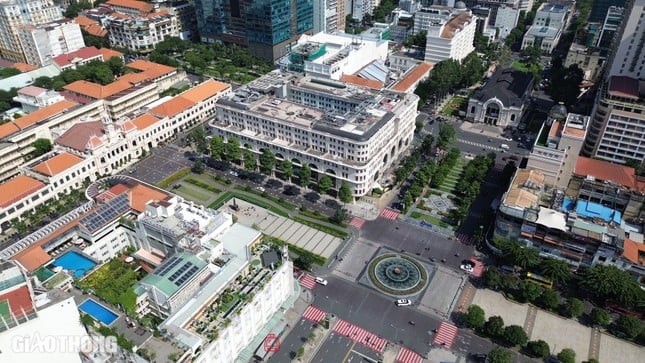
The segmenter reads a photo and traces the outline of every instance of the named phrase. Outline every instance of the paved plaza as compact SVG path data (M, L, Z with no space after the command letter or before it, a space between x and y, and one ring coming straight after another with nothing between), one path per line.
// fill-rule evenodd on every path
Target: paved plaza
M557 315L542 310L538 310L530 337L533 340L543 340L549 344L552 352L560 352L562 349L569 348L574 350L579 361L586 360L589 353L589 349L591 336L591 328L582 325L575 320L565 319Z
M642 361L644 352L643 347L634 344L617 338L608 334L603 333L601 339L598 362L635 362Z
M219 210L231 213L236 217L240 223L258 228L263 233L282 240L329 259L340 246L343 241L339 238L281 216L276 215L265 209L234 197L235 203L238 207L237 211L232 208L233 202L233 198L224 204Z
M503 319L506 326L513 325L524 326L528 309L528 305L523 305L512 302L508 300L501 294L487 289L477 289L474 297L472 303L481 307L485 312L487 320L491 316L501 316Z
M465 276L457 272L445 268L439 267L434 274L427 289L421 298L418 308L422 311L435 314L447 318L454 307L454 305L457 300L464 282L465 282Z

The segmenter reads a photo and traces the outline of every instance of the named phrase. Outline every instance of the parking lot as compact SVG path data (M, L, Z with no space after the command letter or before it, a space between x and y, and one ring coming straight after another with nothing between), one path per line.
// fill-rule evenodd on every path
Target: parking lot
M132 177L136 178L149 184L155 185L174 173L186 167L190 167L194 164L183 156L183 152L174 145L155 149L143 160L139 162L127 172Z

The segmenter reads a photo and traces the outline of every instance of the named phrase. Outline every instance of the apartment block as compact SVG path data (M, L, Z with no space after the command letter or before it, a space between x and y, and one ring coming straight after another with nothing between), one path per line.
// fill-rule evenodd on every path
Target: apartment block
M293 74L273 72L237 90L229 96L219 99L217 106L217 117L209 123L212 132L227 140L232 136L256 154L260 154L263 148L269 148L279 160L290 160L297 169L306 163L312 168L315 180L325 174L334 179L336 188L347 181L355 196L365 195L378 185L387 184L386 170L396 164L412 142L418 97L413 94L374 90L325 79L310 77L298 77Z
M41 67L51 64L53 58L59 55L76 51L86 46L79 25L71 20L58 20L40 26L28 25L21 26L19 30L21 42L25 58L27 63Z

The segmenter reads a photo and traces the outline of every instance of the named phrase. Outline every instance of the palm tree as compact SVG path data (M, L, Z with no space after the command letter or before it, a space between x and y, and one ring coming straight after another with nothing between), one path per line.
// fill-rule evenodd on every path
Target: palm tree
M562 260L552 259L545 259L540 265L540 269L542 274L546 277L557 283L563 283L567 281L571 278L571 271L569 266L567 262Z
M525 269L532 267L538 264L540 260L539 254L536 250L523 246L515 241L506 241L502 244L501 248L504 259L515 265L519 266Z

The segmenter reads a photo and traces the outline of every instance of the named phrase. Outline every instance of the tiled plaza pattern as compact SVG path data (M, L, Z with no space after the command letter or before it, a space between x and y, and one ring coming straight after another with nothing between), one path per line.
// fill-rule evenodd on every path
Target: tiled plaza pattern
M299 281L300 285L311 290L312 289L316 286L315 277L307 273L302 276L302 277Z
M339 319L333 330L333 332L346 337L371 349L379 353L382 353L385 347L387 340L376 335L341 319Z
M422 358L420 355L413 351L402 346L396 358L396 362L401 363L420 363L422 362Z
M388 208L386 208L380 213L380 217L382 217L389 220L396 220L399 215L399 212L396 211Z
M458 328L454 326L445 322L442 322L439 327L437 332L433 340L433 345L438 345L444 348L449 350L454 342L454 341L458 332Z
M361 229L365 223L365 220L361 218L357 217L352 217L349 223L349 225L351 225L357 228L357 229Z
M326 312L319 309L313 306L309 306L305 312L304 311L303 317L316 323L320 323L325 317L326 316Z

